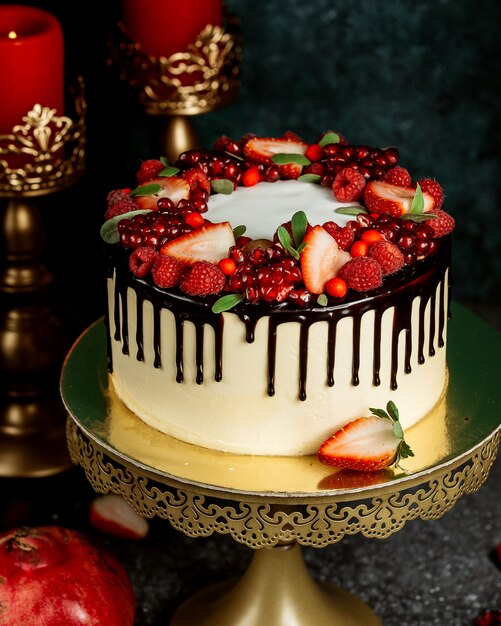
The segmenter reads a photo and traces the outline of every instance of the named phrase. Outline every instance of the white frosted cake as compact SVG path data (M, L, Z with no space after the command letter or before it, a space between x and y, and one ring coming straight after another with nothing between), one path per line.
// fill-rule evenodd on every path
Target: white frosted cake
M192 444L230 453L261 455L314 455L323 441L344 424L391 400L399 407L401 424L406 429L426 415L437 403L447 387L446 328L449 315L450 235L454 220L441 209L442 189L432 178L413 182L408 171L398 164L398 150L349 145L339 134L328 132L309 143L290 133L280 138L244 137L237 142L222 136L212 149L186 151L173 166L157 158L142 163L135 188L110 191L102 235L106 242L108 298L107 323L110 382L119 398L141 419L155 429Z

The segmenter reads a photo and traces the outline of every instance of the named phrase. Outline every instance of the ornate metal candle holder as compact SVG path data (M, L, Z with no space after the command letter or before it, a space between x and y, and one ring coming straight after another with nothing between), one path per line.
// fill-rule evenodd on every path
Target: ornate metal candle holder
M61 324L51 313L46 301L53 277L43 264L44 232L42 216L35 198L58 192L75 183L85 170L86 110L83 81L79 80L78 87L74 93L74 119L66 115L58 116L54 110L37 103L7 135L0 135L0 237L2 256L0 263L0 367L2 374L0 381L0 476L36 476L53 474L70 466L65 439L65 413L59 397L59 373L66 348Z
M156 58L145 54L140 45L129 37L126 27L120 21L110 39L110 53L108 64L118 69L120 79L128 84L135 94L140 105L147 115L162 116L163 128L160 134L161 143L166 155L173 159L182 151L197 146L197 136L188 118L224 107L236 98L240 82L240 67L242 55L242 40L239 21L235 16L227 15L225 27L208 25L202 30L197 39L184 50L167 57Z

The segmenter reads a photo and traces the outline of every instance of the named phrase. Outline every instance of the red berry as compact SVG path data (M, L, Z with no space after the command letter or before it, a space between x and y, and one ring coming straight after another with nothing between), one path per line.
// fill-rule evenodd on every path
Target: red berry
M323 224L323 228L335 239L338 244L339 248L345 251L349 250L354 240L355 234L352 228L348 226L340 227L336 222L330 221Z
M140 209L135 200L129 196L130 190L129 188L123 189L113 190L108 193L107 198L107 210L104 216L105 220L108 220L112 218L134 210Z
M381 267L383 276L391 274L402 268L404 264L404 255L397 245L387 241L382 240L375 243L369 248L368 255L371 258L375 259Z
M383 236L380 231L373 229L368 229L363 232L361 236L361 240L366 243L370 246L377 242L382 240Z
M387 171L383 177L383 181L399 186L406 187L412 187L412 179L407 169L403 167L399 166L395 166Z
M323 156L323 147L318 144L310 144L306 149L305 155L310 161L315 162L320 160Z
M343 279L349 288L361 292L367 291L379 287L382 283L382 270L380 265L375 259L365 256L353 258L344 265L339 272L339 277Z
M234 274L236 269L236 265L235 261L231 258L222 258L218 263L219 268L226 276L230 276Z
M226 282L226 277L222 271L215 265L207 261L197 261L183 277L180 284L181 290L193 296L203 296L211 294L219 294L223 289Z
M201 214L196 212L191 212L184 215L184 220L187 224L193 228L197 228L201 226L205 223L205 221Z
M164 163L157 159L150 159L142 162L139 169L136 174L137 180L140 185L151 179L157 177L159 172L165 167Z
M259 172L257 168L249 168L243 173L242 180L244 186L248 187L256 185L260 181L260 176Z
M497 610L491 610L478 617L473 620L473 626L501 626L501 611Z
M184 263L170 256L162 254L159 254L154 263L151 270L151 275L156 286L163 288L170 288L178 285L185 267Z
M149 274L155 261L159 254L154 247L144 246L134 249L129 258L129 268L133 275L140 278L143 278Z
M362 257L366 256L369 248L368 244L365 241L359 240L354 242L350 249L350 253L352 257Z
M455 225L455 221L453 217L449 214L441 210L437 210L433 209L433 213L438 217L427 220L426 225L430 226L433 230L435 237L440 237L444 236L448 234L453 230Z
M443 203L444 196L442 187L437 181L433 179L426 178L418 181L422 191L430 194L435 200L435 204L432 210L433 213L440 209Z
M207 176L201 168L202 167L197 166L186 170L183 174L183 178L188 182L190 189L190 200L194 191L198 191L200 188L210 194L211 188L209 179Z
M340 298L345 296L347 292L347 284L342 278L338 277L334 277L327 281L325 285L325 291L330 295L334 297Z
M366 182L365 177L353 168L347 167L339 171L336 175L332 187L336 199L340 202L350 202L359 200L362 196Z

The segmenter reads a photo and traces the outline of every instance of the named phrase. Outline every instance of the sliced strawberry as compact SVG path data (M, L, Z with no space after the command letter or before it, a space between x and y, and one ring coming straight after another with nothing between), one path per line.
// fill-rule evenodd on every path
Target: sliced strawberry
M244 154L248 159L269 165L273 164L272 157L277 154L297 154L304 155L309 144L295 138L253 137L246 142L244 146ZM296 163L290 163L278 166L281 178L292 179L298 178L302 171L303 166Z
M394 463L397 468L401 459L415 455L404 439L404 434L400 423L398 409L391 400L387 405L387 410L370 408L372 415L368 417L363 417L353 420L337 431L322 444L317 453L319 461L330 466L359 471L378 471Z
M381 214L387 214L395 217L399 217L409 212L416 192L414 188L398 186L382 181L373 180L367 183L363 196L366 206L370 213ZM432 195L423 191L424 207L423 212L429 212L434 208L435 202Z
M178 176L168 176L164 177L159 177L148 180L148 182L134 190L133 193L134 199L141 209L157 210L157 203L158 199L163 197L170 198L176 205L181 199L188 198L190 191L190 186L188 181ZM143 196L141 191L144 190L145 194ZM149 192L152 188L155 191Z
M148 534L149 528L148 522L131 508L127 502L120 496L113 494L107 494L95 498L90 505L89 516L91 524L100 531L118 537L128 539L142 539Z
M310 229L306 234L303 241L306 245L300 256L300 264L304 283L309 292L316 294L320 294L324 292L325 283L336 275L339 270L351 257L348 253L340 249L335 239L321 226L317 225Z
M235 245L235 240L232 228L230 222L210 223L205 222L205 225L195 229L188 233L170 241L161 248L160 252L175 258L191 266L198 261L207 261L216 265L220 260L229 256L229 248Z

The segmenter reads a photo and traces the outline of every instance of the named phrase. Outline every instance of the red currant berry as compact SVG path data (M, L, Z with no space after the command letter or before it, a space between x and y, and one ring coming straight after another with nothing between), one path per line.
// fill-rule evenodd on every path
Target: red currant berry
M305 155L310 161L314 162L318 161L323 157L324 153L324 149L318 144L310 144L305 151Z
M345 296L347 292L347 284L342 278L338 277L334 277L327 281L325 285L325 290L329 295L334 297L341 298Z
M366 256L368 251L368 247L369 247L367 243L361 240L354 242L350 249L350 253L352 257L355 257Z
M259 172L257 168L252 167L248 169L243 173L242 180L244 186L248 187L256 185L260 181L260 176Z
M231 276L235 273L236 269L236 265L235 261L231 258L223 258L218 262L218 266L221 271L227 276Z
M201 214L197 212L191 212L184 215L184 220L187 224L193 228L197 228L203 225L205 221Z

